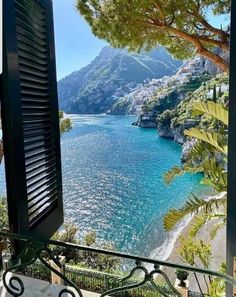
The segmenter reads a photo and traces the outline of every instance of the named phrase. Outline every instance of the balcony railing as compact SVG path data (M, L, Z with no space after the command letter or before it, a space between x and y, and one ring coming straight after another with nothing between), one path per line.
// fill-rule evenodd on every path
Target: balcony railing
M66 293L73 297L84 296L82 289L99 293L102 297L115 295L116 296L129 297L133 296L137 297L182 296L213 296L209 291L209 284L215 282L224 287L224 282L236 287L236 280L230 276L222 273L205 269L142 257L107 250L50 240L43 240L36 238L3 232L0 232L0 236L2 240L1 244L4 248L2 259L3 264L2 269L2 281L5 288L11 296L24 296L25 286L20 275L25 272L27 276L31 276L30 267L39 265L43 265L60 278L65 281L65 284L75 289L63 288L57 296L62 296ZM67 265L63 273L60 269L62 265L54 251L54 247L64 248L86 253L87 256L97 254L104 255L119 259L123 263L127 264L123 274L124 275L112 274L80 268L73 268ZM23 252L10 264L11 252L11 243L16 240L24 246ZM195 279L195 285L190 280L190 287L184 279L176 280L175 271L189 272L191 280ZM221 296L225 296L223 291Z

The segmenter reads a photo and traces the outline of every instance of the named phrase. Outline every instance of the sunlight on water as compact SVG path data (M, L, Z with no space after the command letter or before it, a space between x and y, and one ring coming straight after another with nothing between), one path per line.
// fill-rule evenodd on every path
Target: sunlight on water
M163 173L174 165L179 164L181 149L179 145L165 139L159 138L155 129L140 129L130 125L134 121L134 117L102 116L87 115L83 116L72 115L73 130L62 137L62 151L64 186L64 194L66 217L72 219L78 224L81 237L88 231L96 229L99 240L112 241L118 250L149 255L151 251L164 242L165 236L162 225L163 216L169 208L178 207L183 203L190 192L199 190L199 184L200 176L186 176L175 181L172 185L167 187L163 181Z
M174 165L179 164L180 160L181 147L172 141L160 138L155 129L141 129L131 125L135 118L131 117L82 115L71 115L73 126L72 130L62 136L62 155L63 171L64 205L66 218L75 221L79 228L79 236L83 237L86 232L95 230L100 241L111 241L118 250L150 256L151 252L164 243L166 238L162 225L163 217L168 209L181 206L186 199L190 192L204 190L206 189L199 186L201 175L187 175L178 179L170 186L166 186L163 181L163 174ZM0 192L5 195L5 180L3 166L0 166Z

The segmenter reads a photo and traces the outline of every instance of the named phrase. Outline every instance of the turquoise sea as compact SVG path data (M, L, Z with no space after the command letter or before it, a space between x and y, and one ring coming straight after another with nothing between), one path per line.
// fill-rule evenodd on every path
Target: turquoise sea
M136 119L132 117L97 115L71 115L73 129L61 137L63 170L64 204L66 218L75 221L79 228L79 236L83 237L88 231L95 230L100 241L110 241L119 250L148 256L158 250L158 256L162 257L167 243L174 238L173 233L165 235L162 224L163 217L169 208L180 207L191 192L204 192L205 188L199 185L200 175L187 175L177 179L170 186L166 186L163 181L163 174L174 165L180 164L181 146L171 141L159 137L156 129L141 129L130 125ZM0 190L3 194L5 190L3 168L0 167Z

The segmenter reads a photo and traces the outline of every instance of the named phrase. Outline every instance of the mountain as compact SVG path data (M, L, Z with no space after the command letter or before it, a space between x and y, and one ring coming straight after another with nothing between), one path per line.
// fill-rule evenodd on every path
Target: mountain
M69 113L100 113L107 112L118 99L126 94L131 92L138 84L146 83L151 80L160 78L167 75L174 75L178 69L182 64L182 62L174 59L169 55L165 49L161 48L155 49L149 52L143 52L139 54L133 54L129 53L125 50L117 49L113 49L109 47L104 47L99 54L90 64L78 71L74 72L58 82L59 102L60 108Z

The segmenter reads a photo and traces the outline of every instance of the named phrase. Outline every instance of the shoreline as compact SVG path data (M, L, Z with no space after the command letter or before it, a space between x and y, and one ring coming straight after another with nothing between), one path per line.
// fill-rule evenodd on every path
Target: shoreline
M193 215L187 215L175 228L173 231L166 232L167 236L167 237L162 245L158 247L151 252L151 258L157 259L161 259L165 261L167 261L171 254L175 248L175 245L181 235L191 222L193 217Z
M167 232L167 237L165 241L162 245L151 252L151 258L157 259L161 259L165 261L177 263L186 264L181 259L179 255L178 251L180 247L180 236L187 237L188 233L193 221L194 214L189 214L177 225L173 231ZM209 233L216 221L210 221L205 224L196 235L196 240L202 240L211 244L212 248L212 258L211 269L219 269L222 262L224 262L226 258L226 244L222 246L222 242L226 242L226 227L218 231L214 239L211 240ZM206 201L214 197L219 199L226 193L221 193L217 195L209 195L205 197ZM221 245L221 249L217 248Z

